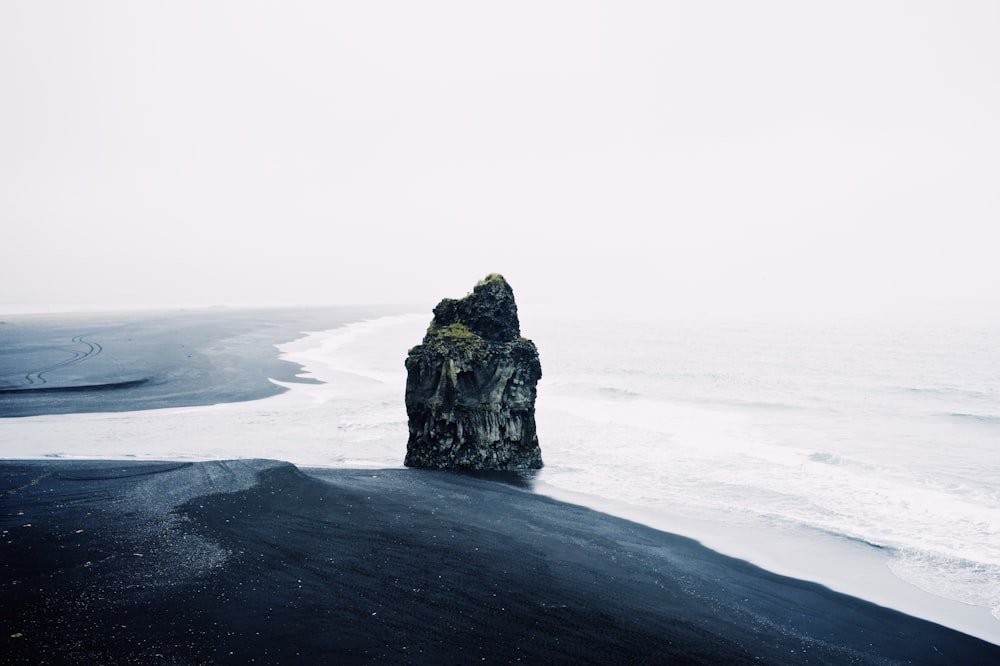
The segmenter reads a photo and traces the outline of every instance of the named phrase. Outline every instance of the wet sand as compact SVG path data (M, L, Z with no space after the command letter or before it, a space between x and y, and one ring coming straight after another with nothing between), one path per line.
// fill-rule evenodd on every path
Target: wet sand
M0 663L468 663L748 663L1000 663L1000 646L720 555L688 539L531 493L531 482L519 476L481 477L413 470L301 470L277 461L126 462L55 460L0 462ZM267 378L296 382L300 366L279 360L275 344L315 330L392 312L389 308L278 309L0 317L0 416L136 410L252 400L284 391Z
M398 308L358 307L245 309L227 308L193 310L42 315L0 315L0 417L89 412L113 412L213 404L260 399L286 390L268 380L312 382L295 376L302 368L279 358L274 345L301 337L302 331L330 329L360 319L395 313Z
M779 576L706 549L693 541L534 494L516 485L521 477L488 478L417 470L301 470L287 463L245 460L201 463L78 461L10 461L0 464L2 555L0 653L6 663L629 663L999 663L1000 647L809 583Z

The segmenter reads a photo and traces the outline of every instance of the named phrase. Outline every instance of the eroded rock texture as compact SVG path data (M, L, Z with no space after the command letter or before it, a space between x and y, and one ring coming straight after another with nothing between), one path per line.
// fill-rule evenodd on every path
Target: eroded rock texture
M543 467L535 425L534 408L537 381L542 377L537 349L533 342L521 337L516 305L511 287L501 275L492 274L478 284L471 295L459 300L444 298L434 309L434 317L421 344L411 349L405 363L408 372L405 399L409 422L409 437L404 465L438 469L503 470L536 469Z

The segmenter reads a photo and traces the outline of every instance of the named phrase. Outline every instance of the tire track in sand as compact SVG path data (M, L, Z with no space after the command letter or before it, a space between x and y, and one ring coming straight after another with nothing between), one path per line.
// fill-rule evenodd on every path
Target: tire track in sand
M78 363L98 355L103 351L103 347L98 343L86 342L81 334L72 338L73 343L84 346L84 349L74 349L68 350L73 356L67 360L30 372L25 375L25 379L28 385L33 386L40 386L47 383L44 374L57 369L67 367Z

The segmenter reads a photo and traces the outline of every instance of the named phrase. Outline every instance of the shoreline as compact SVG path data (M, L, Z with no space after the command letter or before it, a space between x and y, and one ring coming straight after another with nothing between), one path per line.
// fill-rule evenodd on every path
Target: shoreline
M165 455L188 462L237 457L250 450L311 467L317 462L299 457L302 441L315 448L316 431L337 433L337 421L313 421L321 413L342 411L362 385L342 374L347 368L319 375L327 384L316 383L314 372L300 377L329 350L313 349L317 339L296 335L293 342L282 344L283 370L293 371L293 381L277 385L284 395L267 400L224 402L205 407L174 406L139 412L80 413L77 418L60 415L8 420L12 442L7 454L22 459L37 459L43 450L64 456L45 460L72 461L121 458L127 452L135 455L129 460L162 460ZM1000 625L986 608L964 604L924 592L899 578L885 567L886 554L874 553L863 547L849 548L836 540L785 536L781 548L760 542L776 535L744 528L738 537L724 525L708 525L598 496L583 495L546 485L544 469L533 492L631 520L662 531L694 537L715 551L752 562L774 572L823 584L839 591L948 626L1000 645ZM279 356L273 337L302 324L300 319L278 324L271 322L265 332L272 338L236 336L224 324L233 319L233 312L196 313L218 316L218 326L210 331L218 337L201 348L232 355L252 345L271 360ZM377 466L378 455L367 461L360 452L336 463L331 441L328 459L319 464L338 464L328 469L354 469ZM366 336L370 323L348 318L361 325L351 335ZM281 435L260 425L273 423L280 411ZM236 313L236 327L261 319L245 319L247 313ZM332 309L338 316L357 312L351 309ZM384 471L400 471L401 461ZM256 370L245 376L258 380L260 373ZM81 396L73 392L63 397L76 400ZM256 356L250 355L248 365L259 363ZM352 418L351 423L365 421L362 416ZM147 345L164 339L153 336ZM381 379L362 375L365 381Z
M199 310L113 312L0 316L0 335L5 340L4 363L0 376L0 417L19 417L75 413L120 412L252 401L282 393L291 385L318 381L303 375L303 366L279 356L276 345L302 338L308 330L330 330L371 317L387 316L398 310L390 307L330 307L320 308L214 308Z
M579 505L623 519L636 522L664 532L691 538L718 553L745 561L776 574L822 585L832 590L944 626L1000 646L1000 621L985 607L948 599L923 589L901 578L891 570L892 553L878 546L850 540L837 534L762 531L756 528L718 522L706 522L662 512L616 500L569 490L542 481L535 483L534 492L560 501ZM762 535L770 538L766 543L761 541Z
M1 461L0 478L5 504L3 637L11 663L27 663L43 653L61 659L142 659L164 653L183 664L206 659L220 664L334 658L347 662L534 661L593 663L617 660L698 663L801 663L804 659L874 663L895 659L917 663L983 663L1000 658L1000 646L802 581L787 578L715 552L689 539L474 476L419 470L315 470L267 459L194 463L114 461Z

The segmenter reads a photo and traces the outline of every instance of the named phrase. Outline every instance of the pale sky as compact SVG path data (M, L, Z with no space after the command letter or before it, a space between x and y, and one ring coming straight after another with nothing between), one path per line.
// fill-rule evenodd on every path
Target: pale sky
M617 301L671 312L925 311L1000 310L1000 2L468 2L26 2L0 1L0 311L46 306L422 303L463 294L488 272L502 272L529 305Z

